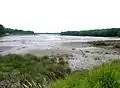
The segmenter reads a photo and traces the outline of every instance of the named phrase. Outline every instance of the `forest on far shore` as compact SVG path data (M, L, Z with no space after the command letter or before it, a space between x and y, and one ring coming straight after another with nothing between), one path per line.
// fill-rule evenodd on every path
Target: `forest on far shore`
M34 32L32 31L26 31L19 29L6 28L1 24L0 25L0 36L9 35L15 35L28 34L34 34Z
M88 36L103 37L120 37L120 28L109 28L107 29L97 29L91 30L77 31L69 31L61 32L60 35L64 35L79 36ZM0 25L0 36L9 35L15 35L30 34L38 34L36 33L32 32L34 31L28 31L30 30L26 31L19 29L5 28L1 23ZM60 33L40 33L42 34L58 34ZM40 34L39 32L38 35L39 34Z
M120 28L111 28L107 29L98 29L92 30L78 31L70 31L62 32L59 34L63 35L67 35L78 36L89 36L102 37L120 37Z

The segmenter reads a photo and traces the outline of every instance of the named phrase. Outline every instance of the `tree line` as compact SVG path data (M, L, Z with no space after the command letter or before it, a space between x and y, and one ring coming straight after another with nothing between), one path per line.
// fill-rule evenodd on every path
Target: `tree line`
M0 36L3 36L7 34L15 35L20 34L34 34L34 32L32 31L26 31L18 29L5 28L1 23L0 26Z
M62 32L59 34L63 35L67 35L78 36L90 36L103 37L120 37L120 28L112 28L108 29L98 29L92 30L78 31L70 31Z

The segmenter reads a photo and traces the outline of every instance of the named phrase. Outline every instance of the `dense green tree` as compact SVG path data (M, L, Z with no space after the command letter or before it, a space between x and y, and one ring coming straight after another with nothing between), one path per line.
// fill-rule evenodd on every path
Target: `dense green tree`
M66 35L79 36L98 36L109 37L113 37L117 36L120 37L120 28L113 28L109 29L99 29L84 31L71 31L61 32L61 35Z
M16 29L6 28L2 25L0 23L0 36L2 36L6 34L7 33L14 35L23 34L34 34L34 32L32 31L24 31L20 29Z
M118 37L120 37L120 30L117 34Z
M5 34L5 27L4 29L3 25L0 24L0 36L4 34Z

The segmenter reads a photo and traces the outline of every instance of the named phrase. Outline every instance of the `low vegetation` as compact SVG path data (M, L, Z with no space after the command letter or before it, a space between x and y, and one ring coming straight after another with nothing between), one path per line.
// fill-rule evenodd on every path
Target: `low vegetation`
M111 28L109 29L97 29L93 30L79 31L71 31L61 32L61 35L66 35L79 36L93 36L100 37L98 36L107 37L120 37L120 28Z
M97 68L89 70L88 72L88 70L78 71L75 72L66 77L63 81L63 79L56 80L58 81L52 83L50 87L53 88L120 88L120 60L116 60L110 63L105 64Z
M88 42L88 43L93 45L96 46L108 46L108 44L104 41L91 41L93 42Z
M99 46L102 47L100 46L106 47L107 46L111 46L111 48L118 48L119 50L120 46L120 40L107 40L103 41L97 41L87 42L90 44L94 46Z
M61 57L49 57L47 56L39 57L28 54L27 55L23 55L9 54L10 55L0 56L0 88L46 88L50 82L57 80L55 79L63 78L69 73L71 72L70 68L68 66L68 62Z

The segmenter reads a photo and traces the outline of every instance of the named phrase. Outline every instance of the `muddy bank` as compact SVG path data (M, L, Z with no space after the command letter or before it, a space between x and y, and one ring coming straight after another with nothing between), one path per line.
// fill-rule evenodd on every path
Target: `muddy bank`
M74 60L70 60L70 64L73 69L84 69L93 67L98 65L102 65L101 64L106 62L109 61L117 59L120 59L120 40L106 40L102 41L96 41L86 42L85 46L86 45L89 45L81 48L75 48L73 54L74 58L73 56ZM77 51L79 52L76 52Z
M46 35L42 35L38 36L38 35L36 36L9 36L4 38L0 40L0 54L6 55L7 54L11 53L22 54L26 54L28 53L40 56L46 55L51 56L62 56L69 60L69 65L73 70L80 69L84 69L89 68L94 66L99 65L107 61L115 59L120 59L120 51L118 47L120 40L119 38L107 38L85 37L66 36L62 36L50 35L52 36ZM117 48L114 48L115 47Z
M67 60L68 58L69 65L73 70L84 69L90 68L96 66L101 65L101 64L106 62L109 61L116 59L120 59L120 51L118 49L120 48L108 48L110 47L104 48L107 46L95 46L86 42L87 43L79 42L66 42L68 43L63 43L59 45L55 45L57 46L52 48L46 49L34 49L24 50L24 52L20 51L22 52L17 52L15 53L25 54L25 52L28 53L33 54L39 56L46 55L50 56L65 57Z

